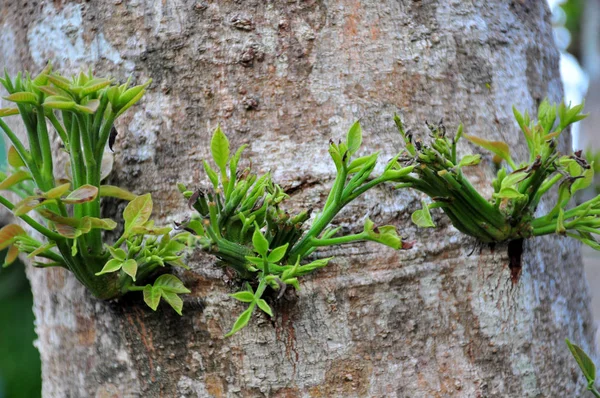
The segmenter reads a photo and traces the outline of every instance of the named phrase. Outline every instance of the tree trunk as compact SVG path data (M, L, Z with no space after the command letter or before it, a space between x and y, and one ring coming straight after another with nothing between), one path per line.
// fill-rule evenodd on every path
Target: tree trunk
M533 112L545 96L557 102L563 95L546 2L530 0L448 1L415 0L175 1L4 1L0 15L0 51L9 70L40 70L49 58L65 74L89 65L122 80L153 78L153 83L143 102L126 113L119 124L113 182L139 193L152 192L157 217L166 222L183 219L190 211L175 187L177 180L196 187L203 178L200 161L209 155L209 136L219 122L236 148L246 142L255 168L272 171L275 181L288 188L295 205L321 207L335 169L327 154L328 140L341 138L355 119L363 121L367 151L380 150L385 161L402 146L391 117L397 111L416 134L424 134L424 121L442 118L453 131L461 120L470 134L507 141L521 159L527 147L512 117L511 105ZM67 272L28 269L34 293L38 344L43 363L43 392L46 397L539 397L577 396L585 384L563 341L567 336L591 351L594 331L578 246L567 238L537 238L525 242L521 280L512 284L506 245L483 248L451 227L443 213L433 212L438 230L420 230L410 223L410 213L420 206L420 194L385 187L362 198L336 221L342 226L358 229L366 212L376 221L396 224L404 237L417 242L412 250L397 252L371 243L326 252L337 257L326 269L303 279L296 299L275 301L273 322L258 314L244 331L224 340L223 336L243 307L227 296L237 290L211 257L194 253L182 278L194 292L185 298L183 318L164 306L154 313L136 296L115 302L96 301ZM470 177L479 188L488 187L493 173L488 156ZM460 150L477 150L464 142Z

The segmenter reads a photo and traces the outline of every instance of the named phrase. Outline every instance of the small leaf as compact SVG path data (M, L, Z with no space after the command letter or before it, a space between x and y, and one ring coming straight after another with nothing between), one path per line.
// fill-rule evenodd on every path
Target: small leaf
M426 202L424 200L422 203L423 208L414 212L411 216L413 223L420 227L425 228L431 228L436 227L432 220L430 212Z
M143 293L144 301L152 310L156 311L160 301L161 296L161 292L160 288L155 288L151 285L147 284L144 288Z
M124 234L129 232L132 227L135 226L142 225L147 222L151 215L153 205L151 196L149 193L144 195L136 197L126 207L123 213L123 217L125 222L125 230Z
M62 199L63 202L70 204L78 204L87 202L91 201L95 199L98 193L98 188L89 184L85 184L70 193L67 197Z
M101 271L95 274L97 276L104 274L109 273L115 272L121 269L123 262L117 259L110 259L112 260L108 260Z
M130 230L131 235L132 234L147 235L163 235L170 232L173 229L170 227L155 227L137 226L133 226Z
M10 224L5 226L0 229L0 250L3 250L14 242L17 236L25 236L26 234L22 227L16 224Z
M92 114L95 113L100 104L99 100L95 99L94 100L90 100L87 104L83 105L79 105L79 104L75 105L75 109L88 114Z
M119 248L116 249L111 246L107 245L106 246L107 250L108 250L113 258L124 262L127 256L124 250Z
M82 97L96 92L110 85L111 81L107 79L103 78L97 78L89 81L84 85L83 89L80 94Z
M261 256L265 257L269 248L269 243L267 239L263 236L258 227L258 225L256 225L255 230L253 234L252 240L254 247L255 251L260 254L261 254Z
M508 162L512 162L510 154L510 149L508 145L504 142L498 141L491 141L483 139L478 137L467 135L465 133L464 137L475 144L480 146L492 152L501 158Z
M44 245L40 246L36 249L27 255L27 258L32 258L44 252L49 251L51 248L56 246L56 243L51 241Z
M220 169L224 173L229 159L230 151L229 146L229 142L225 134L224 134L221 129L219 125L213 134L211 141L211 152L215 163Z
M349 130L347 134L347 144L349 153L348 157L352 156L360 147L362 142L362 131L361 126L359 121L356 121Z
M458 167L463 167L476 165L480 163L481 159L481 155L477 154L478 155L467 155L462 158L459 163Z
M13 210L13 214L16 216L20 216L26 214L30 211L42 205L48 201L45 198L37 196L31 196L25 198L16 204Z
M171 292L166 291L163 289L161 289L161 295L164 300L175 310L177 314L182 315L183 302L181 298L176 294Z
M237 319L233 327L230 332L225 335L225 337L228 337L234 334L240 330L247 325L250 319L254 309L254 305L251 305L248 309L243 312Z
M19 250L17 246L13 245L11 245L8 250L4 261L3 268L5 268L12 264L17 258L18 256Z
M55 229L57 233L64 237L71 239L75 239L83 234L82 231L75 227L68 225L65 224L55 223Z
M34 93L28 92L17 92L3 98L5 99L5 100L17 103L24 104L37 105L38 103L38 98Z
M18 108L4 108L0 109L0 118L3 117L15 115L19 114L19 112Z
M273 317L273 313L271 308L268 304L264 299L259 299L257 302L258 307L264 312L268 314L271 317Z
M270 254L268 256L268 261L272 263L275 263L281 260L285 255L286 254L289 243L287 243L284 245L276 248L272 250Z
M173 275L165 274L158 277L154 283L154 287L159 287L163 290L168 292L180 294L187 293L191 293L191 291L184 286L182 282L178 278Z
M501 191L496 194L494 194L494 197L506 199L518 199L524 197L525 195L520 193L517 189L510 187L506 187L499 190Z
M100 197L112 197L125 200L130 201L136 198L136 195L126 190L116 186L108 185L101 185L99 191Z
M581 369L589 384L595 382L596 374L596 368L594 364L587 354L578 346L572 343L566 338L566 343L573 356Z
M250 303L254 301L254 294L250 292L246 291L242 291L232 294L230 294L230 297L234 298L239 301L247 303Z
M129 259L123 262L122 261L122 266L121 266L124 272L132 278L135 283L136 279L136 275L138 267L138 265L135 259ZM119 261L121 260L116 260Z
M18 170L0 182L0 190L6 190L23 181L30 180L32 179L31 175L27 171L23 170Z
M26 166L24 162L14 146L11 146L8 151L7 158L8 162L12 167L17 168Z
M54 199L59 198L65 194L70 188L71 183L66 183L53 188L45 193L45 197L49 199Z
M103 219L92 217L87 216L83 218L84 223L85 222L89 222L92 229L96 229L111 230L115 229L117 227L117 223L113 220L108 218L103 218Z

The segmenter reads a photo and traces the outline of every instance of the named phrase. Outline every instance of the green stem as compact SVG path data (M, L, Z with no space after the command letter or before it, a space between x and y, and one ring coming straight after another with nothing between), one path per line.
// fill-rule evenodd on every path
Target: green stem
M44 111L42 105L36 106L37 114L37 129L38 137L42 154L42 174L45 180L49 182L49 186L54 186L52 151Z
M324 239L312 238L310 242L311 246L321 247L326 246L340 245L345 244L352 243L358 241L365 240L368 236L364 233L348 235L339 237L331 238Z
M50 121L56 131L60 137L63 143L63 145L68 146L68 138L67 134L65 130L53 112L48 112L46 116Z

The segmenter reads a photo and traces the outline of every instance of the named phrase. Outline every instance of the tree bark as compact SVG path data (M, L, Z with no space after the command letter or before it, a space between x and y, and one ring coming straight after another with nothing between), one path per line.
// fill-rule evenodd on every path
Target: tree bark
M182 219L190 212L174 185L178 181L197 187L203 178L200 161L209 155L209 137L219 122L235 148L247 142L255 169L273 172L274 180L288 189L297 207L322 206L335 172L327 154L328 140L341 138L355 119L363 121L365 151L381 151L384 161L402 148L391 117L397 111L416 134L425 134L424 121L443 118L452 131L461 120L470 134L507 141L521 159L527 147L512 117L511 105L533 112L544 97L560 101L562 90L547 8L544 1L525 0L476 2L415 0L195 1L178 0L28 1L0 1L0 52L9 71L41 69L49 58L61 72L75 72L86 65L120 79L154 79L146 98L119 121L113 184L153 194L156 217L166 222ZM384 187L363 197L336 221L347 229L358 229L366 212L374 221L396 224L404 237L417 242L412 250L397 252L371 243L324 252L337 257L328 268L302 280L298 296L274 302L275 320L256 315L248 327L228 340L222 337L243 308L226 295L237 290L211 257L195 253L181 277L194 292L185 298L183 318L164 306L153 314L137 296L110 303L95 300L67 272L28 269L34 295L38 344L43 364L44 397L539 397L578 396L585 384L563 341L567 336L592 352L594 329L578 246L571 239L537 238L525 242L521 280L512 284L506 245L485 248L454 230L443 213L433 212L438 230L420 230L410 223L410 213L420 206L420 194ZM489 154L470 177L480 189L488 188L493 173ZM462 151L476 149L463 142Z

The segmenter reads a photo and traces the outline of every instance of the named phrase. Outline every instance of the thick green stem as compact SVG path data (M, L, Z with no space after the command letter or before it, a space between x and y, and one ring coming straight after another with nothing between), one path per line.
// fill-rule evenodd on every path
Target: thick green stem
M50 187L54 186L52 151L43 108L41 105L36 106L37 114L37 130L42 156L42 173L43 177L48 183Z

